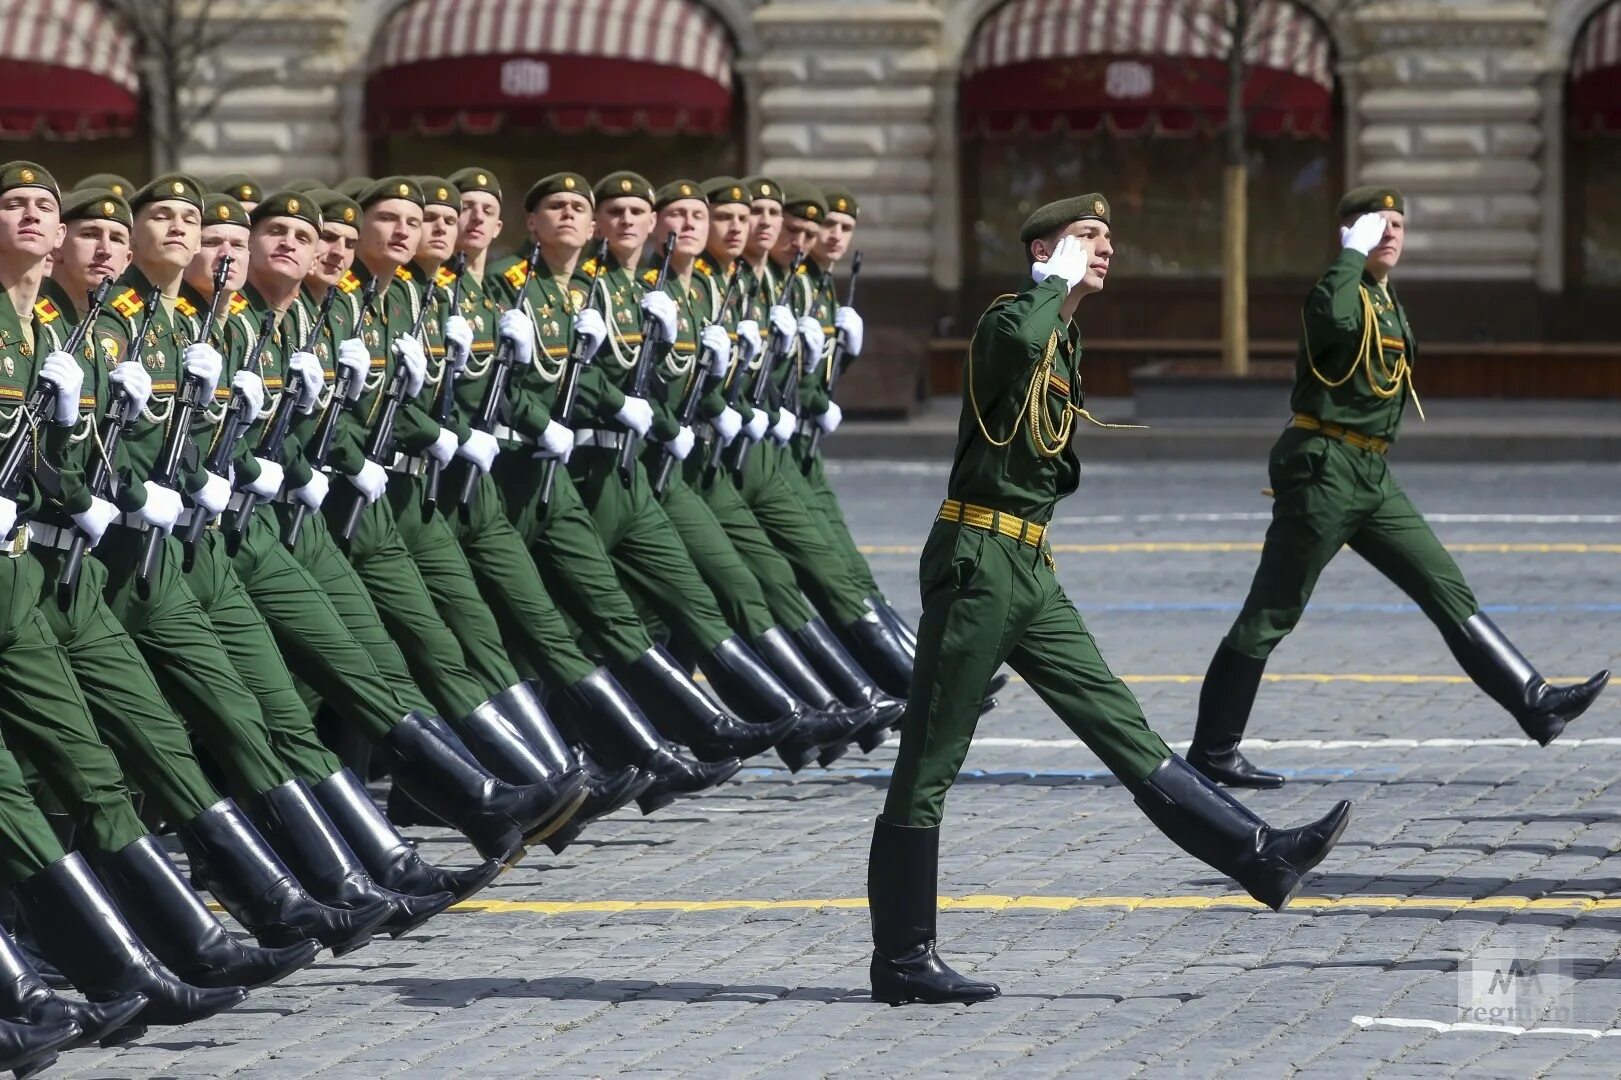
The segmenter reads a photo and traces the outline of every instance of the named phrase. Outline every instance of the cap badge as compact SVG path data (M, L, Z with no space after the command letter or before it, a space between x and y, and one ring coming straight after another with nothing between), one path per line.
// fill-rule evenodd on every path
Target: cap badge
M408 197L410 193L410 189L409 185L405 183L398 184L398 195L403 198Z
M691 194L691 190L690 186L686 184L681 184L680 191L683 196L688 196Z
M847 201L843 198L838 198L836 205L836 209L843 212L847 207Z
M242 185L240 189L240 198L245 199L251 199L253 191L252 187L249 185Z
M439 187L436 193L436 197L441 200L448 198L448 190L443 187Z
M292 214L297 214L300 209L299 201L295 198L290 198L287 202L287 211Z
M1394 207L1395 203L1394 197L1390 194L1386 194L1383 199L1383 204L1386 209L1390 209Z
M483 186L488 184L488 177L483 173L478 173L475 178L477 184Z
M220 205L217 209L217 216L222 221L228 221L231 216L229 208L224 205Z
M185 186L183 182L179 181L175 181L172 185L172 192L177 195L184 194L185 190Z
M115 184L112 188L113 192L122 198L125 193L122 184Z
M111 217L115 214L116 208L114 203L110 201L104 201L101 208L104 216Z
M1095 200L1093 206L1093 211L1095 214L1102 215L1106 210L1106 206L1102 200Z
M731 190L731 198L735 199L739 199L742 197L742 193L741 189L737 187L733 187Z
M805 212L807 218L814 219L819 214L816 206L812 205L807 207Z
M343 214L343 218L346 223L352 223L355 216L355 212L353 207L345 207Z
M573 190L576 186L576 182L573 177L565 177L563 180L563 184L566 189Z
M34 172L30 169L25 168L20 171L19 176L20 181L24 184L29 184L33 183L36 177Z
M632 188L632 182L628 179L622 179L620 183L620 189L624 192L629 192Z
M768 183L764 183L760 185L761 194L768 196L772 194L772 186Z

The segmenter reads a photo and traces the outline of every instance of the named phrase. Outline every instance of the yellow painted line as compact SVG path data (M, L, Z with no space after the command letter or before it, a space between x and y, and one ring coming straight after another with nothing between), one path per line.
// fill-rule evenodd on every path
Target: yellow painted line
M1158 542L1142 541L1092 544L1051 544L1051 551L1056 554L1187 553L1258 553L1263 549L1260 542L1238 541L1180 542ZM1468 542L1444 545L1449 552L1465 554L1584 554L1621 555L1621 544L1599 543L1496 543ZM861 545L857 550L866 555L917 555L923 550L917 545Z

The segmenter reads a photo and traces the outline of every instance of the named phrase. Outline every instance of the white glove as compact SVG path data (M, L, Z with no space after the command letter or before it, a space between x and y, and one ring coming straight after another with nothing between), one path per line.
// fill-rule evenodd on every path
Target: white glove
M384 494L387 484L387 473L380 465L368 459L362 465L360 472L349 477L350 481L363 496L368 505L376 502Z
M842 411L836 402L830 401L826 412L815 418L818 426L825 434L831 434L836 431L842 421Z
M117 385L122 393L129 396L137 413L144 409L149 401L151 390L151 377L142 364L136 361L123 361L115 366L109 374L109 381Z
M86 539L88 547L93 549L99 542L113 519L118 516L118 509L113 503L92 496L92 506L86 511L72 515L72 520ZM13 503L11 512L15 513L15 507Z
M837 308L833 322L842 340L844 353L852 359L860 354L864 338L864 321L856 310L847 306Z
M539 442L541 449L539 456L545 457L558 458L566 462L574 446L574 434L572 430L552 419L542 433Z
M691 452L695 443L695 435L690 427L682 426L675 438L662 443L677 460L685 460Z
M1349 228L1341 228L1342 248L1356 251L1365 257L1379 244L1383 237L1386 227L1386 222L1382 214L1375 212L1369 212L1358 217Z
M573 330L576 342L585 344L585 355L594 356L608 335L607 326L600 312L593 308L587 308L575 314L573 321Z
M369 351L362 339L351 338L343 341L339 346L337 361L335 367L338 374L348 373L347 399L351 402L358 400L364 390L364 385L370 370L371 358Z
M821 325L816 318L808 315L800 319L797 326L800 338L806 351L807 359L820 358L825 347L825 333Z
M231 494L231 484L226 478L207 471L205 485L191 495L193 502L211 516L218 516L227 507Z
M763 342L759 325L754 319L740 321L736 327L736 334L739 346L742 354L741 358L743 363L750 363L763 352Z
M186 347L182 354L184 372L187 376L201 381L205 389L205 398L211 398L217 388L223 367L223 359L220 353L210 345L204 342L198 342Z
M441 428L435 442L425 449L426 455L438 461L442 467L448 465L459 447L459 441L455 432L447 428Z
M79 421L79 400L83 383L83 373L77 361L68 353L58 350L49 354L41 366L39 378L50 384L55 393L52 417L56 424L63 426L76 426Z
M772 426L771 435L779 444L786 445L792 438L798 426L798 417L793 413L785 409L780 409L776 423Z
M651 427L653 414L650 404L644 398L627 396L624 404L616 414L616 419L639 436L644 436Z
M456 451L456 456L470 461L484 474L488 474L492 468L494 459L499 452L499 446L494 436L487 432L477 429L472 429L466 441L462 442Z
M414 337L405 336L396 340L393 346L394 355L405 368L407 379L405 389L407 399L414 398L420 394L425 383L427 362L426 356L420 342Z
M318 359L313 353L302 351L292 353L286 364L289 378L296 376L299 382L299 394L296 404L298 411L308 414L312 411L324 386L324 372Z
M789 308L784 305L777 305L770 308L768 316L772 332L777 337L780 347L785 349L791 343L796 331L796 320Z
M143 507L132 516L136 524L146 524L164 534L171 532L183 507L177 491L150 481L144 481L146 501ZM227 484L227 498L229 489Z
M742 421L740 413L731 406L728 406L710 422L720 440L722 446L728 445L737 437L742 427Z
M0 495L0 541L9 540L16 526L18 507L15 501ZM105 529L106 525L102 522L101 529ZM77 521L78 515L74 515Z
M1051 277L1060 277L1068 288L1072 288L1084 278L1088 266L1090 251L1075 236L1066 235L1060 239L1047 260L1033 264L1031 274L1038 285Z
M752 412L751 417L744 427L744 434L752 442L757 443L761 441L767 429L768 417L765 411L757 409Z
M712 376L718 379L724 378L731 369L732 359L732 345L730 337L724 327L716 324L705 327L700 336L701 347L706 357L704 361Z
M535 347L535 330L533 322L524 311L514 308L506 311L500 316L498 327L500 340L510 344L513 363L520 366L527 366L533 362Z
M314 471L306 485L292 490L290 494L312 511L319 510L329 490L329 480L325 473L318 471Z
M446 345L446 356L452 371L459 371L464 368L472 353L473 333L471 325L461 314L453 314L445 320L442 329Z
M258 464L260 471L257 478L245 486L247 490L262 499L270 499L280 491L284 481L284 469L282 464L255 456L255 460Z
M647 293L640 302L640 307L644 314L653 320L652 333L654 340L664 342L674 342L677 331L677 310L673 299L666 293L660 291Z
M265 393L263 380L257 373L243 369L237 371L232 378L232 389L234 393L239 394L247 407L246 421L250 424L255 423L263 413Z

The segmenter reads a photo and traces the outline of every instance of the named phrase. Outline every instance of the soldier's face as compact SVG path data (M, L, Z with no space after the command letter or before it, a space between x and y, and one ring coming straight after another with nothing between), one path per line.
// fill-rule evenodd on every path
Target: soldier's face
M225 283L226 292L238 291L247 280L250 255L250 233L248 228L234 224L212 224L202 228L201 246L188 265L184 276L187 282L207 295L213 292L213 274L221 259L228 255L232 259Z
M473 256L485 252L503 227L500 202L491 193L480 191L471 191L463 194L461 201L461 211L458 222L458 249Z
M790 261L794 256L802 254L808 255L813 251L820 236L821 228L818 224L798 217L785 217L777 245L773 252L782 262Z
M592 238L594 230L591 202L583 196L568 191L546 195L529 214L526 223L531 237L546 247L561 247L574 251L582 249Z
M339 223L326 223L323 227L316 245L311 275L329 287L336 284L352 266L357 252L359 233L353 226Z
M683 199L667 205L658 215L657 239L661 245L666 236L673 235L676 239L675 251L681 256L690 260L703 252L708 240L709 209L706 203L695 199Z
M654 215L649 203L638 197L622 197L608 200L598 207L596 215L597 234L604 237L615 252L631 252L645 245L654 226Z
M7 193L0 200L0 251L44 259L62 243L64 229L60 220L60 209L56 197L44 189L22 186Z
M87 220L74 222L66 228L63 243L57 251L52 275L76 291L86 291L97 286L104 280L117 277L128 267L131 253L129 229L120 222L106 220Z
M308 274L314 261L318 239L315 227L308 222L298 218L282 216L270 218L257 225L252 232L250 257L256 273L272 274L287 281L301 282Z
M856 223L854 218L844 213L830 212L822 226L816 249L816 253L822 263L829 265L836 263L849 249Z
M1097 219L1086 219L1071 224L1053 236L1033 241L1029 250L1033 261L1044 261L1050 257L1063 237L1072 236L1078 239L1086 250L1087 270L1081 281L1071 285L1071 292L1093 293L1102 290L1112 259L1112 235L1109 225Z
M751 229L746 248L748 256L756 260L775 248L782 230L783 216L781 204L769 199L756 199L749 209Z
M1368 270L1381 279L1387 276L1395 267L1399 261L1404 247L1405 231L1404 213L1394 210L1379 211L1386 222L1385 230L1380 242L1369 254L1366 265Z
M202 216L199 207L175 199L146 204L135 214L132 242L134 254L156 266L166 266L183 271L199 252L202 236Z
M749 207L740 204L732 203L710 207L708 248L712 253L729 261L742 255L749 240L751 220Z
M417 254L422 258L438 262L446 261L455 252L457 242L459 210L442 205L432 205L424 210L423 223Z
M368 263L403 265L415 257L423 229L423 208L408 199L387 199L374 204L365 211L360 232L359 257Z

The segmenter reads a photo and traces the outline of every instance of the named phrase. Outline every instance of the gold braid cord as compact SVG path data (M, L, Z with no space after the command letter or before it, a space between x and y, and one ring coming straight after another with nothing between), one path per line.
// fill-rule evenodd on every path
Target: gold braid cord
M1380 400L1389 400L1399 395L1404 388L1412 397L1420 418L1424 420L1424 412L1413 384L1411 370L1405 352L1392 367L1386 363L1378 329L1378 321L1369 290L1359 284L1359 298L1362 306L1363 328L1357 356L1342 377L1332 380L1317 368L1310 344L1304 310L1301 315L1302 333L1309 369L1314 377L1329 390L1346 385L1360 370L1364 371L1371 392Z

